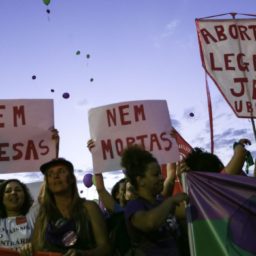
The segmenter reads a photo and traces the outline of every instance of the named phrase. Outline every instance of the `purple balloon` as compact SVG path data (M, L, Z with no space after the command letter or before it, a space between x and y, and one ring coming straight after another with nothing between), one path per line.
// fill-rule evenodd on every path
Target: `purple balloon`
M85 187L90 188L93 184L92 177L94 176L90 173L88 173L84 175L83 182L85 186Z
M68 92L64 92L66 93L63 93L62 97L65 99L67 99L71 96L70 95Z

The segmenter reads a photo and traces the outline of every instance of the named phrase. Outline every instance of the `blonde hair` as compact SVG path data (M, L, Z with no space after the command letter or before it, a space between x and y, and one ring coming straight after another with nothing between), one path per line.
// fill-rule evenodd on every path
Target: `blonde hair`
M44 181L45 183L44 192L41 199L39 213L36 220L35 227L33 234L32 243L34 251L43 251L46 243L45 236L46 230L48 223L52 220L58 209L56 205L53 193L49 190L46 175ZM73 172L68 172L70 173L70 177L71 183L70 181L71 190L72 202L69 209L70 217L76 221L77 232L79 232L84 223L84 216L87 215L86 210L84 204L86 200L79 196L78 189L76 183L76 178Z

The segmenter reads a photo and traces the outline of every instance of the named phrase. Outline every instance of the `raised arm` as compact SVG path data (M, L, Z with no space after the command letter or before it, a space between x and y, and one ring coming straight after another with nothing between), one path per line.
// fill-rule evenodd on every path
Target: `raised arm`
M251 144L250 140L246 139L241 139L238 141L239 142L234 144L234 151L233 155L231 159L227 165L224 169L224 172L227 174L240 174L246 158L246 152L245 145L251 145Z
M94 175L95 179L95 183L96 189L100 199L104 206L108 211L113 212L115 208L115 201L111 194L109 193L105 187L103 175L100 173ZM87 143L87 147L91 153L92 148L95 147L95 144L93 140L91 138Z
M104 182L103 175L101 174L95 174L95 183L96 189L98 193L100 199L106 209L111 212L114 212L116 202L115 201L111 194L109 193L105 187Z
M176 164L175 162L173 163L167 163L166 168L166 177L164 181L164 183L163 190L161 194L165 197L171 196L172 194L175 183L176 175Z
M179 193L172 197L170 197L166 199L158 206L148 211L139 211L135 213L134 214L131 218L132 225L138 229L144 232L148 232L154 230L155 230L161 226L167 218L170 213L174 213L175 209L175 207L185 200L189 199L186 193Z
M56 158L58 158L59 154L59 133L57 129L53 128L51 130L52 134L52 138L55 142L56 148Z

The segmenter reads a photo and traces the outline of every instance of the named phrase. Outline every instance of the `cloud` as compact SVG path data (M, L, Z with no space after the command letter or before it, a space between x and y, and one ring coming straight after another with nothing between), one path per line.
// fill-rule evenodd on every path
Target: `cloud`
M161 33L161 38L165 38L169 37L173 35L175 31L178 26L179 22L179 20L173 20L166 25L164 30L162 34Z
M11 179L15 178L20 180L25 183L32 182L36 182L41 181L43 180L43 176L41 172L21 172L19 173L10 173L2 174L1 173L0 178L5 180L7 179Z
M239 130L234 130L233 135L233 136L238 137L244 137L248 136L248 129L237 129Z
M198 147L206 149L208 146L209 145L205 143L205 136L197 136L196 138L192 139L191 144L192 147Z
M81 107L82 106L86 106L88 103L87 99L84 99L80 101L76 104Z
M168 38L172 36L175 32L180 22L178 19L176 19L171 21L165 25L163 30L154 40L154 44L156 48L160 47L163 42Z
M237 140L241 138L252 138L253 135L250 133L248 129L237 129L229 128L225 130L223 130L223 132L216 134L214 134L214 145L217 150L220 150L226 147L232 149L233 143ZM210 142L206 145L209 146L210 146Z
M172 126L176 128L178 130L179 130L181 126L181 122L176 119L172 118L171 120Z

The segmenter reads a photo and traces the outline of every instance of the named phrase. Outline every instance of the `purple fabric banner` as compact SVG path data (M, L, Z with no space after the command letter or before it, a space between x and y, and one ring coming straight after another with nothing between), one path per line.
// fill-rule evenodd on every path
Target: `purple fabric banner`
M229 255L256 255L256 179L252 177L199 172L189 172L186 177L188 190L190 198L190 205L188 208L188 213L191 231L190 233L193 237L193 246L195 255L216 255L220 256Z

